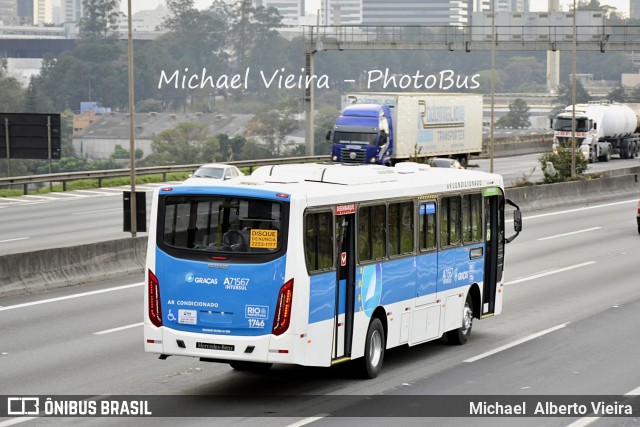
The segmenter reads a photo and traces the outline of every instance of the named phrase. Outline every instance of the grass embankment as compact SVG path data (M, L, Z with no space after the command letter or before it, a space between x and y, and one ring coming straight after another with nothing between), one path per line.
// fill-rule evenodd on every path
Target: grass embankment
M67 182L67 191L89 189L98 189L98 179L83 179L81 180L71 181ZM48 183L40 183L37 188L29 189L28 194L33 195L44 194L52 192L63 192L63 185L55 182L51 189ZM114 187L130 185L130 177L121 177L119 178L106 178L102 180L102 187ZM136 176L136 184L155 183L163 182L162 178L162 174L155 174L151 175ZM23 189L0 189L0 197L12 197L24 195ZM167 173L167 181L182 181L186 179L190 173L188 172Z

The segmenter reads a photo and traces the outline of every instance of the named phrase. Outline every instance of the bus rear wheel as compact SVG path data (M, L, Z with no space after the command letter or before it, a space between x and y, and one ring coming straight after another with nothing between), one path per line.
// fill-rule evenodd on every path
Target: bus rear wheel
M471 333L472 328L473 324L473 316L472 303L470 295L468 295L463 308L462 317L462 325L461 327L446 333L447 343L454 345L462 345L466 343Z
M373 318L370 323L367 332L365 344L365 351L363 359L360 362L360 373L365 378L372 379L377 377L380 371L383 363L385 348L385 340L384 329L381 322L378 318Z
M232 368L239 371L257 372L261 372L268 371L272 367L272 363L249 362L247 361L233 361L229 363Z

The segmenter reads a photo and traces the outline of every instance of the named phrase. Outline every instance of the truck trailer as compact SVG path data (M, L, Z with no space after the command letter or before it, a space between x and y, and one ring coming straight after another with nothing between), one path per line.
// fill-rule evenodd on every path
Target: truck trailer
M327 132L327 141L332 144L332 160L337 162L354 163L372 163L386 165L393 165L404 160L424 161L436 157L448 157L457 159L462 165L466 165L470 156L480 154L482 150L482 127L483 111L482 96L474 94L446 93L350 93L342 97L342 111L333 128Z
M607 101L595 101L584 104L576 104L575 109L576 124L575 128L576 148L580 149L587 160L591 163L597 161L609 161L612 155L617 155L623 159L630 159L638 156L640 149L640 136L638 132L640 128L640 104L628 103L624 104ZM570 147L573 133L572 127L573 105L566 107L564 111L557 115L553 122L554 136L553 147Z

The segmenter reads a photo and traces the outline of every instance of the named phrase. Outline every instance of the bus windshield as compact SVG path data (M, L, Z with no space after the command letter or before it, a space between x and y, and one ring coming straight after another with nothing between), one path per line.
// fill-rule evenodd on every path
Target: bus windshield
M227 252L251 254L258 253L273 253L279 250L283 241L282 204L274 201L248 198L213 196L181 196L164 196L160 218L158 243L165 247L186 250L213 252Z

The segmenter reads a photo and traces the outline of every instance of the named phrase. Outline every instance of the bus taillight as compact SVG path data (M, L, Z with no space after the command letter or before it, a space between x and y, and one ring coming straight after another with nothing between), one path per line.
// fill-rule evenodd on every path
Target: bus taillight
M157 327L162 327L162 318L160 302L159 285L158 280L154 274L149 269L148 274L148 299L149 313L148 313L151 323Z
M290 323L294 280L292 278L282 286L279 293L276 305L276 308L274 316L274 322L272 332L275 335L280 335L288 329Z

